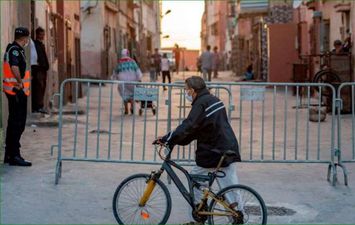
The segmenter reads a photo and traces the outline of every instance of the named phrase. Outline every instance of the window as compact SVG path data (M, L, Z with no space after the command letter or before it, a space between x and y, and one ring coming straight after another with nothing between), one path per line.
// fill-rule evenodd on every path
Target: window
M217 22L212 25L211 26L211 35L216 36L218 36L218 26Z

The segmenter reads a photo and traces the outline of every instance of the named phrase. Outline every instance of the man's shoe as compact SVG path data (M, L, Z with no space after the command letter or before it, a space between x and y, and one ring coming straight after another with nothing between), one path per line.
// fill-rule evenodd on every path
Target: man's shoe
M194 221L190 221L192 222L188 222L181 225L203 225L203 223Z
M4 164L5 164L9 163L10 159L8 157L4 157L4 162L3 160Z
M27 161L22 158L18 156L15 157L9 160L9 165L14 166L23 166L27 167L32 166L32 163L28 161Z
M3 163L4 161L4 165L5 164L9 163L10 159L9 155L8 154L7 155L5 151L4 159Z
M43 108L42 108L38 110L38 112L44 114L48 114L47 110L46 110Z

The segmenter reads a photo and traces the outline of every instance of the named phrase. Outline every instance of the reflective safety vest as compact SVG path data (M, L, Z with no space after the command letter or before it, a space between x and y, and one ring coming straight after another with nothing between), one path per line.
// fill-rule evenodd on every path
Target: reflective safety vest
M14 87L17 85L17 81L15 77L12 72L9 62L9 53L11 49L12 48L16 46L12 46L5 54L5 58L3 64L3 72L4 76L3 81L3 91L8 94L11 95L16 95L16 92L13 91ZM23 85L23 90L25 94L25 95L29 96L30 94L30 81L31 83L30 75L30 71L26 70L24 78L22 79ZM25 61L25 57L21 51L21 53Z

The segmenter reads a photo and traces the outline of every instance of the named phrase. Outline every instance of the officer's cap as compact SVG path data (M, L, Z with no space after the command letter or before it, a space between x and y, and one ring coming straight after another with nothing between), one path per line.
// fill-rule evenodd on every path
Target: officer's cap
M28 29L24 27L19 27L15 29L15 37L18 38L24 37L28 37L29 35L30 34Z

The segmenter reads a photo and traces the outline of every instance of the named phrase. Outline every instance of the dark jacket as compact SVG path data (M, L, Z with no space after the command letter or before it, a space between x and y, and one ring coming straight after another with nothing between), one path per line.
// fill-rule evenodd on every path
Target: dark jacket
M10 66L18 66L20 71L20 74L21 78L24 78L26 70L26 64L25 51L18 43L14 41L14 42L10 44L7 46L4 58L5 61L6 53L8 52L9 59L8 64L9 62Z
M192 108L187 118L173 131L164 136L161 140L167 142L170 146L179 145L188 145L192 140L197 140L197 147L195 155L196 164L201 167L208 168L212 168L216 167L222 155L211 150L216 149L223 151L230 150L236 151L236 155L227 158L222 166L225 167L234 162L241 161L238 144L237 140L228 120L225 107L222 101L216 97L210 94L208 90L206 89L200 91L192 104Z
M48 59L46 53L45 46L41 41L37 40L34 41L34 42L38 57L38 66L41 70L48 71L49 67L49 64Z

